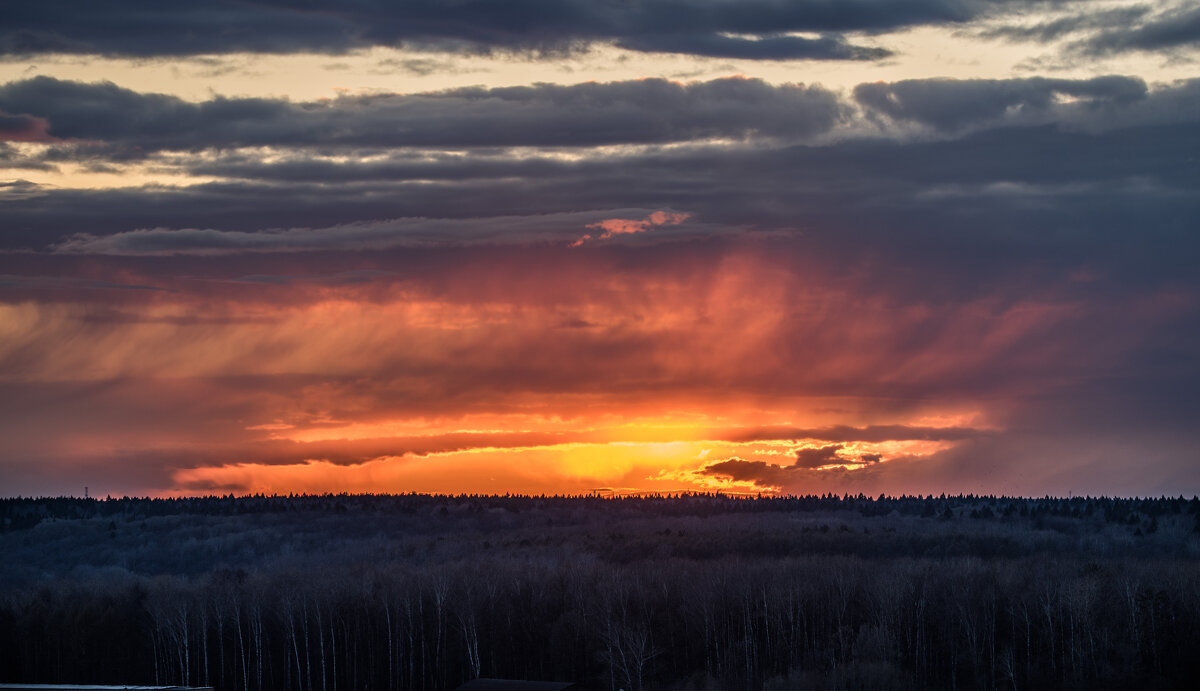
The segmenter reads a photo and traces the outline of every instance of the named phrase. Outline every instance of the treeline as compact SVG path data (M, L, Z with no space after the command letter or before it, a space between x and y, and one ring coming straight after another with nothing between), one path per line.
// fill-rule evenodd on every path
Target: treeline
M24 511L52 501L38 526L0 534L0 682L215 685L220 691L404 689L448 689L477 676L578 681L591 689L908 689L1193 688L1200 663L1200 537L1194 531L1197 502L1180 499L1019 499L996 497L844 497L734 498L706 495L612 499L546 497L325 496L183 500L7 500Z
M0 498L0 531L28 529L45 519L69 520L104 517L130 520L179 515L236 516L251 514L302 512L343 512L412 514L451 508L498 509L517 513L526 510L604 512L631 512L655 516L708 516L735 513L778 512L857 512L864 516L898 515L951 518L973 510L972 517L1023 516L1089 517L1100 514L1106 521L1131 523L1139 519L1184 512L1198 517L1196 527L1200 533L1200 497L1118 498L1113 497L1031 498L988 495L893 496L837 495L770 495L748 496L713 493L686 493L663 495L620 495L598 494L582 496L472 495L409 494L236 495L162 498L80 498L76 497Z

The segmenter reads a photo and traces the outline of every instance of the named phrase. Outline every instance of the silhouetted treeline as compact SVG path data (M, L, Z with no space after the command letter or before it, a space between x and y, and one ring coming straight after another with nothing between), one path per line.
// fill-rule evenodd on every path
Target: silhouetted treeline
M221 516L289 512L379 512L412 514L433 509L460 507L502 509L512 512L534 509L548 511L628 511L657 516L705 516L734 513L777 512L856 511L867 517L896 514L927 517L943 515L947 510L957 513L963 509L991 511L986 517L1021 515L1081 518L1101 514L1106 521L1126 521L1132 516L1150 517L1178 513L1200 514L1200 498L1114 498L1110 497L1030 498L987 495L868 497L864 495L751 496L699 493L660 495L588 496L468 495L409 494L236 495L162 498L0 498L0 530L30 528L44 519L77 519L101 517L140 519L158 516L198 515Z
M0 538L0 681L211 684L224 690L447 689L476 676L575 680L593 689L976 688L1191 688L1200 671L1200 500L1170 499L951 497L834 497L734 498L710 495L620 498L330 495L156 500L0 499L7 530Z

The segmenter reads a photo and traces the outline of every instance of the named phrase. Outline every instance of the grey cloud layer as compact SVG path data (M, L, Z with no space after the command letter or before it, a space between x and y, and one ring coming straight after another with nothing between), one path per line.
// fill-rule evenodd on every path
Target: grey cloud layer
M22 182L0 184L5 229L0 249L110 255L357 251L432 245L571 243L604 218L640 219L662 209L691 214L687 222L605 242L642 244L718 235L789 233L829 256L888 256L899 264L937 270L944 280L924 287L929 291L972 293L1022 267L1091 268L1132 285L1193 284L1200 253L1193 222L1200 214L1200 175L1191 153L1200 149L1200 80L1149 90L1139 79L1105 77L1087 80L935 80L863 86L855 93L860 110L884 123L917 124L940 137L843 137L820 145L783 143L772 134L817 131L853 109L849 103L817 87L774 87L752 80L724 80L688 85L657 81L345 99L327 105L264 101L213 101L197 104L100 85L34 79L0 87L0 108L47 120L52 135L85 137L97 144L64 148L58 156L86 155L105 165L146 139L141 154L163 148L147 160L172 172L217 177L223 181L175 188L62 189ZM732 145L676 140L674 145L590 150L587 142L627 143L638 138L711 136L747 136ZM451 154L391 142L480 142L480 146ZM576 142L567 150L510 152L504 142ZM592 131L589 107L624 113L605 132ZM484 131L479 123L490 107L525 114ZM279 143L268 160L253 149L228 148L271 137ZM336 135L323 134L315 123L339 122ZM438 116L400 118L413 103L413 110ZM0 154L20 163L16 147Z
M1020 25L1004 24L980 31L981 36L991 38L1002 38L1014 41L1031 41L1050 42L1063 37L1086 31L1102 29L1111 30L1135 25L1151 11L1150 7L1143 5L1106 10L1098 10L1088 7L1082 12L1032 24Z
M397 149L430 148L586 147L627 144L665 144L715 138L736 140L763 139L806 141L844 128L848 133L878 124L888 130L915 124L949 137L984 127L1049 124L1092 131L1193 120L1200 103L1200 80L1152 90L1139 78L1108 76L1090 79L924 80L861 84L850 102L818 85L771 85L756 79L728 78L682 84L659 79L560 86L547 84L506 88L470 88L420 94L385 94L300 103L274 99L215 99L194 104L165 94L140 93L108 83L81 83L42 77L0 85L0 139L47 142L54 146L39 155L21 158L11 147L0 151L8 166L44 167L57 161L85 160L94 165L144 158L160 151L221 151L216 167L255 157L231 152L246 147L317 150L355 150L355 158L387 152L387 165L397 166ZM365 170L378 162L355 162L343 169Z
M994 282L1044 266L1063 272L1089 265L1127 289L1173 281L1193 282L1200 253L1193 222L1200 214L1200 176L1189 154L1200 149L1200 130L1193 125L1121 130L1101 135L1059 133L1046 128L990 132L955 141L927 143L851 142L838 146L732 152L715 150L661 152L574 163L558 162L533 171L496 162L491 177L455 179L456 161L437 183L439 162L411 173L420 183L391 182L382 177L363 181L313 183L268 181L210 184L181 189L50 190L5 201L6 245L77 252L128 254L344 250L433 244L572 242L602 217L641 219L653 210L668 209L694 214L688 222L620 240L643 243L676 237L786 231L800 236L811 251L847 258L881 256L920 274L934 270L941 278L922 289L954 296L984 291ZM1095 294L1102 286L1080 283L1079 288ZM295 228L287 232L259 232L269 228Z
M1031 25L1003 24L979 31L980 35L1046 42L1086 33L1073 47L1090 54L1171 49L1196 45L1200 32L1200 13L1185 3L1174 3L1155 13L1140 5L1097 12L1090 4L1043 0L632 0L467 0L451 3L428 0L341 2L272 0L254 3L220 0L197 5L143 0L47 0L5 7L5 25L0 30L0 55L27 56L46 52L144 57L216 54L232 52L288 53L293 52L338 53L375 46L411 46L458 52L521 51L550 56L584 48L595 42L610 42L630 50L728 58L787 60L879 60L892 54L888 49L854 44L843 35L847 32L879 33L918 26L954 25L1000 17L1021 17L1044 8L1065 8L1070 14Z
M162 94L143 94L108 83L87 84L42 77L0 86L0 137L7 131L25 132L35 118L45 119L50 138L96 141L144 153L158 149L192 149L258 146L461 147L484 146L588 146L609 144L670 142L710 137L744 138L751 135L802 137L827 132L843 114L844 108L835 94L820 87L798 85L772 86L760 80L733 78L686 84L657 79L561 86L542 84L528 87L460 89L435 93L346 97L326 102L295 103L266 99L217 99L196 104Z
M183 188L84 190L40 188L27 182L6 192L4 246L160 252L171 246L203 250L335 248L341 236L346 248L428 242L574 240L603 217L631 218L664 208L694 214L688 223L621 241L648 241L692 232L776 230L805 233L812 242L850 244L870 238L868 246L908 255L921 250L946 257L986 245L983 263L1000 266L1019 257L1064 262L1097 254L1122 265L1144 262L1169 273L1197 252L1191 220L1200 213L1200 175L1189 153L1200 149L1200 81L1147 92L1139 80L1104 78L1084 81L934 82L870 86L865 105L882 98L879 116L948 129L945 140L846 139L825 145L768 146L753 140L729 147L702 144L601 153L575 148L572 158L534 151L515 158L499 147L449 154L370 146L367 157L328 158L312 154L297 136L297 148L265 161L250 151L173 155L169 170L227 179ZM1044 104L1054 91L1078 94L1080 101L1043 107L1050 124L1018 127L1027 117L1008 114L1012 102ZM746 109L731 98L701 114L675 114L663 105L661 119L719 118L726 106L736 129L752 121ZM567 96L566 105L545 98L540 121L568 122L581 92L570 87L549 93ZM159 145L209 141L216 148L225 125L197 126L212 138L193 137L186 127L169 130ZM124 125L97 117L93 137L105 133L114 145L133 145L136 135ZM732 86L766 93L757 103L772 104L809 93L736 82ZM688 87L662 84L680 111L710 101L688 97ZM786 106L774 113L763 105L762 127L783 130L791 114ZM931 106L909 107L912 92L936 93ZM817 90L813 98L835 113L846 107ZM1171 247L1144 242L1129 229L1142 227ZM999 92L993 107L978 108L978 93ZM66 241L80 232L98 238L124 232L120 239ZM696 85L700 93L730 86L723 82ZM488 219L525 218L527 223L498 222L489 229ZM580 214L557 226L553 215ZM282 228L293 232L234 236ZM386 221L424 218L422 223Z
M1091 54L1105 54L1132 51L1157 51L1200 46L1200 7L1186 3L1153 16L1143 22L1130 25L1110 25L1098 33L1077 43L1075 47Z
M368 46L414 44L454 50L512 49L559 53L596 41L615 41L634 50L681 52L729 57L787 59L791 58L870 59L883 54L847 45L833 32L893 29L917 25L963 22L986 12L1040 4L1035 0L713 0L471 0L450 3L427 0L343 2L289 2L284 0L250 3L221 0L198 5L137 0L48 0L6 8L6 30L0 30L0 51L11 54L58 52L143 56L205 54L236 51L269 52L317 51L335 53ZM828 35L815 41L780 35L789 32L822 32ZM763 42L728 37L728 33L754 35Z
M1155 4L1137 4L1105 9L1088 2L1063 3L1068 14L1032 23L1000 23L977 31L980 37L1049 43L1065 39L1064 50L1068 55L1090 57L1132 52L1161 52L1200 47L1200 9L1186 0L1162 0Z
M507 217L495 215L465 219L407 218L365 223L353 223L325 228L272 229L252 232L186 228L182 229L159 228L145 229L100 236L85 233L73 235L53 247L54 252L66 254L141 255L176 254L218 255L249 252L338 251L370 250L401 246L428 246L458 242L511 242L515 237L526 243L572 237L591 224L611 216L614 211L625 217L642 218L654 210L628 210Z
M1062 97L1072 98L1071 109L1111 110L1146 99L1147 85L1140 79L1121 76L1106 76L1085 80L1050 79L1040 78L997 80L966 80L934 79L908 80L890 83L866 83L858 85L854 91L855 99L870 111L898 120L913 121L942 131L952 131L975 125L994 123L1003 119L1018 125L1023 120L1050 117Z
M774 59L877 60L893 55L891 50L853 45L836 36L823 36L819 38L811 38L795 36L768 36L760 38L743 38L717 34L696 36L684 34L643 36L623 39L617 43L621 47L639 51L690 54L714 57L750 59Z

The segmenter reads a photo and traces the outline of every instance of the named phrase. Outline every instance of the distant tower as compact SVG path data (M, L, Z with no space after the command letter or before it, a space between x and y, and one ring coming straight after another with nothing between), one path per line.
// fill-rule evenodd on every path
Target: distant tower
M89 487L85 486L85 499L88 499L88 488Z

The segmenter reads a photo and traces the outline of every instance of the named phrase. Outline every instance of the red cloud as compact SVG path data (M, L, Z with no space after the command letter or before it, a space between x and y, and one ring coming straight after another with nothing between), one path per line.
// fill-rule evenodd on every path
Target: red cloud
M47 142L56 141L56 138L48 134L49 122L44 118L23 114L10 114L0 111L0 141L25 142Z
M634 234L649 231L652 227L678 225L692 216L688 213L680 213L661 211L655 211L641 220L616 218L603 220L596 223L588 224L587 228L603 230L603 234L596 237L589 234L583 236L569 246L574 247L580 246L586 241L594 239L601 240L610 238L615 235Z

